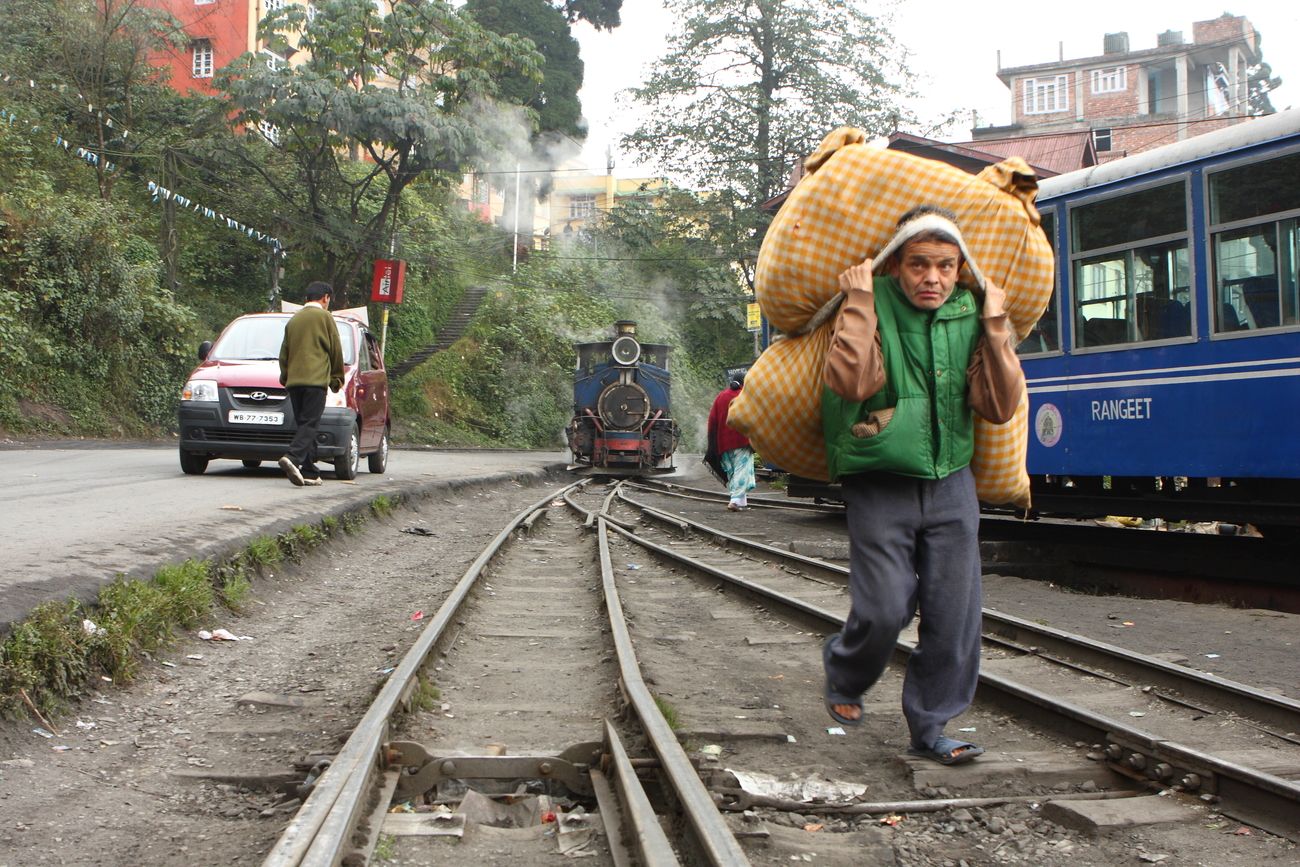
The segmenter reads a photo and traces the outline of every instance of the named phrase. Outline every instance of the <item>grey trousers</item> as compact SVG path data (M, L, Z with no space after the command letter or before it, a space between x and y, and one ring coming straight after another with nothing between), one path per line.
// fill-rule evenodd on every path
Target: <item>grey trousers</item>
M835 692L856 697L871 687L885 670L900 634L920 608L919 640L907 666L901 699L913 746L930 747L942 733L947 722L970 706L978 680L981 624L981 573L978 542L979 510L972 473L968 467L941 480L914 479L885 473L864 474L843 480L850 545L851 612L842 631L831 639L825 666L827 680Z

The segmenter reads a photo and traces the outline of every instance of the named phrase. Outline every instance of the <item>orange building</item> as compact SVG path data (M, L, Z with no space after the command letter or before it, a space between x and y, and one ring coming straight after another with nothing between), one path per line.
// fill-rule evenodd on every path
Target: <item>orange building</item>
M214 73L247 52L258 52L272 68L288 62L288 58L270 50L257 35L258 22L269 12L300 0L142 0L149 5L165 10L176 17L188 39L184 44L164 51L153 59L155 65L169 69L171 87L182 94L213 94Z

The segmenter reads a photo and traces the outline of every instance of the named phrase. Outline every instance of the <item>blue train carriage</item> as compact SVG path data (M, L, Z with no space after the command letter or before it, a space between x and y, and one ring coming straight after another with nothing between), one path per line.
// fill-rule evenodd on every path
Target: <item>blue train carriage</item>
M1040 182L1039 204L1044 230L1057 253L1056 292L1040 324L1019 346L1028 383L1031 431L1028 460L1037 511L1078 515L1116 514L1176 519L1250 522L1294 533L1300 522L1300 288L1300 110L1288 110Z
M670 472L674 469L673 458L681 432L672 415L670 398L669 345L638 342L635 321L616 322L612 341L575 344L577 360L574 383L574 414L565 434L572 454L572 469L629 475Z

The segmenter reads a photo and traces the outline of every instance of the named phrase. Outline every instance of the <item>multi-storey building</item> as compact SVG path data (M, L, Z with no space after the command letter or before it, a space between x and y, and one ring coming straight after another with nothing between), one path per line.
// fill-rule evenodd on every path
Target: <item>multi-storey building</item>
M524 193L517 213L520 244L523 248L544 249L554 241L573 236L594 225L619 203L637 199L654 201L667 189L668 183L664 178L617 178L608 173L601 175L561 168L553 174L548 194L540 198ZM494 224L508 231L513 231L516 214L512 197L502 194L511 184L512 172L468 174L456 192L461 205L484 221ZM525 184L524 190L532 188L532 184Z
M144 0L148 5L166 10L178 20L187 38L182 44L164 51L152 60L155 64L170 69L170 87L183 94L214 94L213 79L216 71L227 65L246 52L259 53L272 68L288 62L293 49L280 45L276 51L257 36L258 23L270 11L294 3L311 7L305 0Z
M1007 139L1088 131L1101 162L1238 123L1259 112L1250 105L1251 71L1261 63L1259 36L1246 18L1226 13L1218 18L1193 23L1193 40L1188 44L1179 30L1158 34L1156 48L1130 50L1127 32L1106 34L1102 55L1000 69L997 76L1011 89L1014 122L1009 125L973 129L971 146L978 148L983 141L998 141L998 152L1005 152Z

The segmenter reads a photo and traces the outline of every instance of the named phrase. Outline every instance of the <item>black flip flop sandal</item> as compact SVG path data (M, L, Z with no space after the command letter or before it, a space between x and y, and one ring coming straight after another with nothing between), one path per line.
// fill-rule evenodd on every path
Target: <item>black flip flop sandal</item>
M824 684L824 698L826 710L832 719L842 726L856 727L861 725L864 712L861 696L852 696L840 691L825 677ZM844 716L833 709L837 705L843 705L856 706L859 710L859 716L855 719ZM824 670L831 653L831 644L835 636L831 635L825 641L823 647L823 654Z

